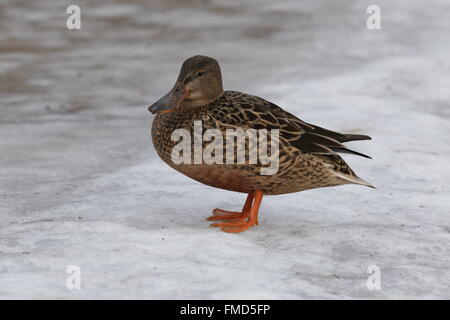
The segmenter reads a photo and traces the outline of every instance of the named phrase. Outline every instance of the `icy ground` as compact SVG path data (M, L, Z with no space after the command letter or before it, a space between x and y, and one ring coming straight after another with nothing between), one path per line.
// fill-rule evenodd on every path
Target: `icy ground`
M375 1L246 1L240 5L229 1L81 1L82 30L65 30L66 6L77 0L0 1L0 298L83 298L192 299L403 298L450 298L450 51L450 1L375 0L382 10L382 31L369 31L366 27L366 7ZM182 60L195 54L207 54L220 60L226 88L252 93L272 101L305 120L338 131L368 133L374 141L351 143L356 150L372 155L373 161L350 156L344 157L360 176L377 186L377 190L356 186L346 186L264 198L258 226L240 234L227 234L210 227L205 219L213 208L240 209L246 196L201 185L168 168L155 154L148 132L152 118L146 108L174 84ZM81 290L69 290L66 286L68 265L81 267ZM366 285L368 265L380 266L381 290L369 290Z

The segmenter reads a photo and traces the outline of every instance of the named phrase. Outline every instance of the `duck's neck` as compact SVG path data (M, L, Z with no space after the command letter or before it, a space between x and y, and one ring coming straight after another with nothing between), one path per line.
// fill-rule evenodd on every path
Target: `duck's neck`
M209 97L205 97L201 99L187 99L182 102L180 106L180 108L194 108L203 107L208 105L212 103L218 99L223 95L224 91L222 89L219 93L218 91L215 95Z

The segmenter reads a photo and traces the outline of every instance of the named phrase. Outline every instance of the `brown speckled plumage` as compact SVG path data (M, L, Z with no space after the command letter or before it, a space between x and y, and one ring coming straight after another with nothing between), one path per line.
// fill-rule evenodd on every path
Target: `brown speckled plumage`
M362 154L348 149L342 143L347 141L371 139L368 136L333 132L305 122L274 104L255 96L238 92L222 90L220 68L214 59L202 56L197 56L189 59L184 63L177 82L191 95L212 83L216 97L212 94L197 95L199 99L182 98L173 112L157 114L152 124L152 137L155 148L162 160L176 170L204 184L223 189L251 194L258 190L267 195L285 194L314 188L334 186L353 183L372 186L358 177L337 153L351 153L366 157ZM195 120L201 120L203 129L218 129L225 134L225 129L279 129L279 171L273 175L260 175L261 164L174 164L171 159L171 151L176 142L171 141L172 132L176 129L185 128L193 134L193 126ZM202 74L207 69L211 65L211 81ZM197 76L200 80L189 85ZM207 101L199 104L198 100Z

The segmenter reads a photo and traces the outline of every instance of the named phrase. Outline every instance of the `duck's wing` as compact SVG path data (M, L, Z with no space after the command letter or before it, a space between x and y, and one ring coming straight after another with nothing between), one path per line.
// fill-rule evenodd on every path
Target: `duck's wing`
M305 122L274 104L258 97L242 93L232 91L228 91L211 106L210 113L215 122L217 127L228 128L255 129L279 129L280 136L284 139L292 146L306 153L329 155L336 155L336 153L348 153L370 158L369 156L349 149L341 143L356 140L370 140L371 138L365 135L343 134L325 129Z

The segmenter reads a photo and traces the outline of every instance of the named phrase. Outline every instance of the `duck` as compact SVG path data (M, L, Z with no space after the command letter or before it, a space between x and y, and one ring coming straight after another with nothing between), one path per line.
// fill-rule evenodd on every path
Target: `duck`
M229 233L240 233L258 224L258 216L263 197L267 195L279 195L319 188L353 184L375 188L371 184L358 177L345 161L341 158L340 154L351 154L367 158L371 157L350 149L343 143L358 140L372 140L368 135L335 132L304 121L273 103L256 96L236 91L223 91L221 69L217 60L207 56L197 55L184 60L175 84L171 90L147 109L155 115L151 128L152 142L159 157L168 165L179 172L201 183L213 187L246 194L246 199L241 211L230 211L216 208L207 220L215 222L210 225ZM262 170L269 164L261 158L252 162L248 161L252 153L249 146L245 151L245 161L239 160L236 151L238 143L227 151L225 144L216 143L211 154L215 159L224 161L203 161L202 157L192 160L199 148L206 148L218 140L217 134L226 134L233 131L258 132L258 139L265 135L267 142L266 148L273 147L277 162L276 170L269 174L262 174ZM216 133L215 139L191 138L200 123L200 134ZM184 137L184 149L180 150L180 140ZM176 148L183 161L174 156ZM180 132L191 136L183 136ZM277 133L271 136L267 133ZM243 142L250 143L250 139Z

